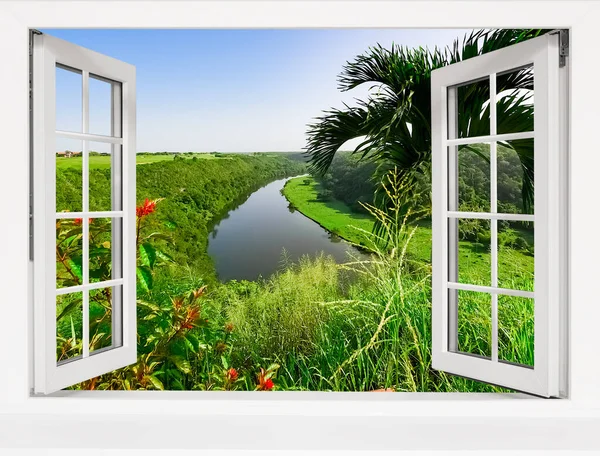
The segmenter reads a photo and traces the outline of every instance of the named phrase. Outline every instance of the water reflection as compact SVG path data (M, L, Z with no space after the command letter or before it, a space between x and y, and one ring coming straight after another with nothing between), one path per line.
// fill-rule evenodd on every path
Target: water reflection
M285 248L287 258L294 261L305 254L314 255L322 251L331 256L339 263L349 260L348 251L364 256L355 248L337 236L330 233L316 223L304 216L291 205L280 192L288 179L282 179L273 182L255 192L242 204L228 213L214 228L209 237L208 252L213 259L219 279L223 281L234 279L254 280L261 276L266 278L280 267L282 253Z

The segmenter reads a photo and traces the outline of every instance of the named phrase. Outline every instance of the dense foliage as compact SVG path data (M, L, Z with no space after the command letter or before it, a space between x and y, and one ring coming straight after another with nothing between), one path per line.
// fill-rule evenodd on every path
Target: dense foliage
M373 198L378 179L374 163L362 160L346 151L336 155L326 173L322 175L317 174L316 179L320 185L316 199L332 207L342 202L354 212L359 213L367 212L363 203L374 203ZM490 210L490 158L488 145L475 144L461 147L458 153L458 180L459 210L486 212ZM519 156L513 149L499 145L497 149L497 182L498 212L507 213L533 213L533 200L526 206L523 200L523 180L522 165ZM500 244L532 252L533 225L529 223L500 221ZM462 220L459 227L462 240L485 244L489 244L490 235L489 226L477 220ZM413 207L427 208L432 184L428 176L419 176L412 198ZM356 233L348 233L352 229L336 227L347 224L344 219L326 228L353 242L364 245L363 236ZM361 219L355 219L354 224L364 225ZM306 180L305 185L311 185L311 181Z
M360 203L372 203L374 192L376 186L375 182L376 178L375 174L376 166L373 162L363 161L349 152L344 152L336 155L326 173L318 177L323 188L322 192L325 200L329 197L343 202L352 208L355 212L367 212Z
M216 159L185 158L185 155L173 155L173 159L137 167L137 200L140 204L146 198L151 200L162 198L155 217L150 221L148 229L163 232L163 238L156 240L161 249L168 253L179 266L172 269L172 273L187 277L194 275L210 280L214 278L212 262L206 251L208 234L220 215L241 202L252 192L276 178L300 174L305 170L299 155L288 158L287 154L258 154L226 154ZM65 168L57 170L57 210L81 211L81 168ZM110 210L110 168L92 168L90 172L90 209L95 210Z

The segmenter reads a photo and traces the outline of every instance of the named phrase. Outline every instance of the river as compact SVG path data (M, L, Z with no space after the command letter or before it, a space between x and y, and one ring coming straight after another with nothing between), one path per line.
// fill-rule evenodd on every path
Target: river
M357 249L337 236L330 233L319 225L296 210L290 209L288 201L280 192L288 178L274 181L254 192L241 204L227 213L214 227L209 235L208 252L214 262L219 279L223 281L234 279L255 280L260 277L266 278L281 267L284 248L288 258L294 261L307 254L313 256L321 252L331 256L339 263L350 260L349 252L364 256Z

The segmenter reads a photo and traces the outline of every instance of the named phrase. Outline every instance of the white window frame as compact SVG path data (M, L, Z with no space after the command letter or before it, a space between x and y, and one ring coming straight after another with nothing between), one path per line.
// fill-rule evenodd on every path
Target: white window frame
M135 362L137 355L136 317L135 234L135 67L131 65L46 34L34 33L32 62L33 130L33 279L36 284L34 288L34 393L47 394ZM80 140L82 144L82 212L56 212L56 137ZM57 289L56 270L56 220L82 218L83 285ZM82 292L82 355L58 364L56 358L56 300L59 295ZM56 130L56 89L55 79L57 65L82 71L82 117L81 133ZM89 206L89 142L99 142L121 147L112 147L111 183L113 206L111 211L90 211ZM89 283L89 219L101 217L112 219L113 280ZM112 331L111 346L89 353L89 291L107 287L121 287L121 293L113 293ZM112 85L111 137L89 133L89 113L94 107L89 106L89 80L91 76L121 83Z
M565 298L566 276L560 268L565 259L560 246L564 245L566 234L562 228L561 211L564 187L556 184L564 179L565 157L561 141L566 132L565 125L560 125L560 75L567 73L567 66L559 66L559 32L546 35L432 71L432 177L433 199L432 223L433 229L433 327L432 364L435 369L546 397L558 397L561 389L566 397L566 385L560 385L562 369L566 370L567 360L561 357L560 343L565 343L560 334L561 308L568 305ZM496 142L527 138L534 139L535 214L502 214L497 212ZM533 221L535 241L535 292L507 290L497 287L497 220ZM491 286L481 286L450 281L449 265L458 262L454 246L449 242L449 221L462 218L491 220ZM491 205L489 213L461 212L449 209L449 193L458 183L448 175L450 169L456 175L454 159L458 145L490 143L490 185ZM498 294L534 298L534 364L533 368L498 361ZM533 64L534 74L534 131L496 134L496 75ZM449 290L467 290L488 293L491 297L491 359L487 359L458 352L452 341L456 340L457 304L449 299ZM490 135L457 139L451 128L456 122L456 87L476 80L487 80L490 87Z
M0 330L0 343L6 347L0 379L0 406L3 428L1 446L65 447L64 429L69 428L68 445L72 448L148 448L148 422L162 431L151 436L153 448L242 448L263 451L265 447L282 449L340 449L372 454L374 448L390 450L454 450L457 455L476 448L481 454L493 450L553 449L597 449L600 423L600 399L596 336L600 312L597 302L597 260L600 256L600 244L589 240L590 227L600 221L597 211L590 210L596 203L600 155L589 152L598 135L600 91L589 89L597 84L600 64L596 58L600 4L586 1L558 2L549 0L519 1L517 15L514 1L468 2L453 0L432 3L425 1L369 2L365 1L301 2L221 2L55 2L23 1L0 1L0 52L9 71L0 71L0 118L10 166L0 167L0 203L5 213L14 215L10 223L0 224L3 239L11 239L3 245L3 255L15 261L0 262L0 277L3 293L3 320L11 323ZM572 82L568 116L572 117L570 132L569 226L570 368L570 400L545 401L512 394L361 394L285 393L257 395L240 393L130 393L76 392L73 397L32 398L32 304L31 268L28 262L28 215L25 206L30 194L26 177L29 173L28 76L28 28L245 28L350 27L429 28L530 27L533 19L539 27L571 29L572 47L570 51ZM174 443L173 436L183 432L202 438ZM98 429L112 430L98 439ZM375 7L386 14L372 14Z

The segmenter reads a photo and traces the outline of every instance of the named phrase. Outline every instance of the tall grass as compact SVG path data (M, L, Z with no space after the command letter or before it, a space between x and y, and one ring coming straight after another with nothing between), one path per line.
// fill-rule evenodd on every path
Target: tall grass
M279 389L346 391L365 391L382 390L423 392L430 391L500 391L498 388L433 370L431 366L431 271L429 263L414 259L406 252L417 227L412 223L419 215L407 210L408 205L402 195L409 194L391 172L385 187L392 207L385 212L371 205L364 205L382 226L381 234L364 233L371 243L369 247L374 253L368 261L351 258L344 265L336 265L332 259L322 256L312 260L306 257L264 282L252 285L241 292L234 287L227 299L226 312L235 326L232 356L239 364L274 362L281 366L276 381ZM519 298L500 297L499 350L501 359L528 364L533 364L533 307ZM481 292L469 297L468 293L459 297L459 349L464 352L489 356L491 340L491 323L489 303Z

